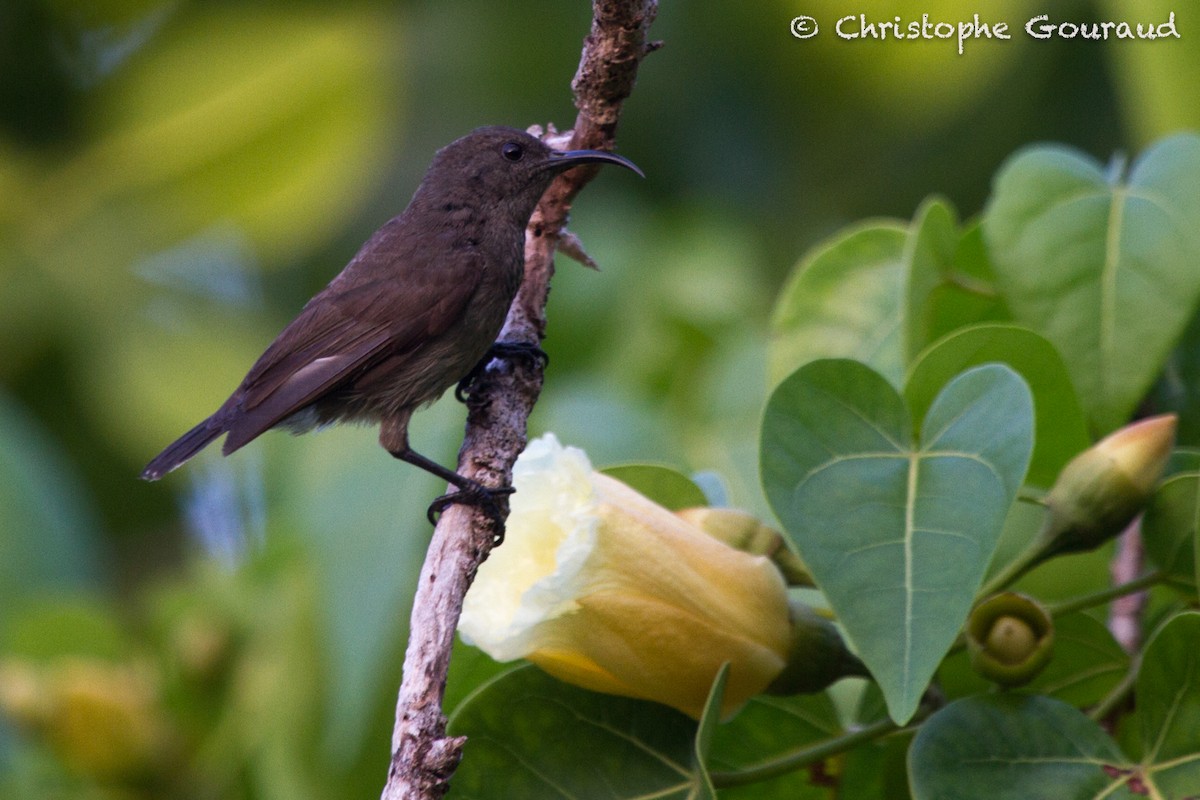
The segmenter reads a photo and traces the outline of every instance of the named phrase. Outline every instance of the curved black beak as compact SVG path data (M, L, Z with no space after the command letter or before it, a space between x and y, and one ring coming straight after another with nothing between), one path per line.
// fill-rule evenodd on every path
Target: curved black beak
M572 151L552 151L547 158L546 167L560 171L584 164L593 163L604 163L613 164L627 168L645 179L644 173L632 162L624 157L611 152L595 150L574 150Z

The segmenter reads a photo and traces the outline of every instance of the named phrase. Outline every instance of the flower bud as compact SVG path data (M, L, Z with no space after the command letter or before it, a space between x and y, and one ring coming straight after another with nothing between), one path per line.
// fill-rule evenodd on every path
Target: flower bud
M1046 500L1049 511L1045 527L1040 535L1043 558L1053 555L1090 550L1119 534L1147 504L1164 470L1174 443L1177 419L1172 413L1139 421L1116 431L1076 457L1065 466Z
M1039 603L1022 594L1006 592L991 597L981 603L972 611L966 626L967 647L972 667L979 674L1003 686L1012 687L1023 685L1034 679L1049 662L1052 652L1054 637L1053 623L1048 613Z
M787 664L782 672L766 689L769 694L784 695L820 692L841 678L850 676L871 677L865 665L848 650L843 639L835 626L808 606L793 599L789 604L791 628L791 639Z
M525 657L557 678L591 690L656 701L698 718L702 713L712 682L723 662L731 665L721 713L727 716L769 685L785 666L791 638L786 590L778 570L767 558L735 550L610 477L594 472L582 450L562 447L551 434L531 443L514 467L514 494L504 543L483 563L465 600L459 627L460 636L502 662Z
M746 512L728 508L696 507L676 511L677 515L733 548L755 555L764 555L772 560L790 586L814 587L815 583L808 569L798 555L788 547L781 532L767 525L756 517Z

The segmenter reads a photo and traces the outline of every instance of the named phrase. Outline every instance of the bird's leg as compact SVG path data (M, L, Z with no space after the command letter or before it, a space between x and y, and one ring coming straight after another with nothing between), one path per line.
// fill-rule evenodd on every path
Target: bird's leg
M510 486L490 488L472 479L463 476L429 459L406 446L402 449L389 451L394 457L427 471L454 485L459 490L436 498L426 511L430 523L436 525L438 515L451 504L463 504L474 505L482 509L494 522L502 539L506 515L498 499L513 493L514 489Z
M548 355L537 345L526 342L495 342L481 360L474 366L470 372L459 381L455 389L455 398L460 402L466 403L474 384L481 377L491 359L501 359L511 361L523 361L532 366L539 366L544 369L549 363Z

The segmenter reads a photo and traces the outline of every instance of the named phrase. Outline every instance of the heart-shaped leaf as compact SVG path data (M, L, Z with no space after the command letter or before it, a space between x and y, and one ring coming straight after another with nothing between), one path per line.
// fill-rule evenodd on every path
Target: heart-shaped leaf
M995 280L978 222L961 231L953 207L942 199L934 197L925 201L915 215L905 248L904 260L908 267L905 319L905 362L911 364L922 350L943 336L961 327L987 320L1004 320L1010 318L994 284Z
M1049 488L1066 462L1090 444L1083 412L1061 356L1045 338L1025 328L1007 324L981 324L958 330L941 339L921 354L912 365L905 389L905 397L915 417L922 416L933 401L939 389L951 378L969 367L994 362L1007 364L1026 380L1033 395L1036 412L1036 443L1029 470L1029 482Z
M1007 514L1026 471L1033 443L1033 405L1027 384L1007 366L992 364L968 370L951 381L933 402L918 433L903 400L882 376L857 361L823 360L802 367L780 385L769 400L762 429L761 468L767 497L884 693L891 716L900 724L910 719L931 676L961 627L994 549Z
M982 223L999 284L1015 318L1045 336L1063 355L1095 432L1106 433L1124 423L1153 382L1170 349L1191 318L1200 290L1200 207L1200 135L1189 134L1168 138L1147 151L1134 165L1127 177L1108 173L1095 161L1073 150L1056 146L1035 147L1016 154L1000 171Z
M1093 800L1099 797L1133 799L1127 786L1113 786L1120 770L1129 768L1123 755L1099 725L1066 703L1042 696L1004 693L976 696L956 701L937 713L922 726L909 751L910 784L914 800L945 800L949 798L987 798L991 800Z
M905 261L910 265L906 287L906 301L904 355L906 363L911 362L926 345L934 340L930 330L932 326L929 316L933 305L933 296L944 282L943 275L953 268L954 253L959 239L958 224L954 210L946 203L937 199L929 199L916 212L906 247Z
M902 331L904 286L906 278L904 252L908 235L904 225L894 222L873 221L852 227L814 249L803 261L780 295L773 315L769 364L771 377L776 382L804 363L823 358L841 357L859 359L898 383L903 374Z
M870 365L898 385L906 365L930 342L956 328L985 320L1008 320L1010 316L995 288L994 276L978 224L961 229L952 206L935 196L922 204L910 224L887 220L871 220L848 228L810 250L780 294L772 319L770 374L777 382L803 364L821 358L850 357Z

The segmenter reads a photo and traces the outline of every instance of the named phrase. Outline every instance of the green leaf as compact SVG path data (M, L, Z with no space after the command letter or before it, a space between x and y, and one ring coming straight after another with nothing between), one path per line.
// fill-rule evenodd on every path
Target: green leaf
M994 286L994 275L984 247L978 222L961 233L953 207L939 198L929 198L916 212L904 254L908 269L905 321L905 362L911 364L922 350L942 336L958 328L984 320L1003 319L1009 317Z
M967 615L1027 467L1032 447L1033 409L1028 388L1020 376L1001 364L976 367L953 379L930 406L918 436L904 402L883 377L861 363L827 359L804 366L778 387L768 402L761 437L762 476L766 495L885 695L892 718L901 723L910 719L928 682Z
M605 474L628 485L655 502L673 511L687 508L708 505L704 492L691 479L679 472L664 466L648 464L629 464L614 466L600 470Z
M1146 781L1157 789L1159 797L1180 797L1197 794L1200 788L1200 680L1200 612L1179 613L1155 633L1146 647L1136 683L1137 710L1143 745L1143 773Z
M985 580L993 577L1021 554L1029 546L1043 526L1046 514L1046 507L1031 501L1018 501L1010 510L987 572Z
M1009 315L994 286L994 277L977 223L961 231L954 211L945 201L932 197L919 208L910 226L891 221L870 221L848 228L810 251L780 295L773 317L769 372L776 382L801 365L820 358L847 357L865 362L898 385L905 365L932 340L956 328L984 320L1007 319Z
M1159 378L1148 399L1150 406L1163 413L1172 412L1178 415L1177 443L1184 446L1200 446L1200 314L1196 314L1190 322L1180 337L1176 339L1174 348L1168 357ZM1192 464L1185 468L1193 470L1200 469L1200 459L1194 450L1192 457L1186 459ZM1169 467L1168 472L1180 470Z
M846 753L840 768L837 798L852 798L856 800L910 800L907 766L907 755L914 733L905 731L857 747ZM829 798L829 794L824 794L822 800Z
M734 718L717 729L710 757L712 764L723 770L730 770L751 765L782 754L799 746L834 737L843 732L837 710L827 692L813 694L784 696L761 694L750 699Z
M1200 192L1200 135L1170 137L1151 148L1135 163L1127 178L1107 173L1097 162L1073 150L1058 146L1039 146L1017 153L1000 171L982 223L992 255L999 285L1016 319L1044 335L1063 354L1095 433L1106 433L1124 423L1152 384L1173 345L1193 315L1200 286Z
M1082 409L1063 360L1051 344L1040 335L1019 326L1000 324L982 324L954 332L940 340L921 354L911 367L905 389L905 397L914 416L919 418L932 403L938 390L953 376L970 367L991 362L1005 363L1023 377L1032 391L1036 413L1035 447L1027 477L1032 484L1045 487L1052 485L1062 467L1074 456L1090 444Z
M783 757L799 748L837 736L843 732L834 704L826 692L788 697L760 695L750 700L734 719L717 728L709 757L709 765L719 786L722 800L741 798L758 800L822 800L829 797L827 789L811 785L808 769L791 770L777 777L737 786L727 785L729 776L736 777L740 771L754 768Z
M909 753L910 786L915 800L1091 800L1100 797L1131 799L1134 795L1125 787L1115 787L1105 768L1124 764L1125 759L1100 726L1071 706L1049 698L1012 693L971 697L953 702L929 719L917 734Z
M937 198L930 198L923 203L916 213L906 247L905 259L909 266L907 288L905 323L905 362L910 363L924 347L936 338L930 335L931 321L929 317L934 292L946 282L944 278L954 267L953 260L959 237L957 218L952 206Z
M693 766L696 723L682 714L659 704L593 693L565 684L529 665L511 671L479 689L452 714L448 727L450 735L468 735L464 756L451 784L450 799L499 800L550 797L661 798L683 800L694 798L699 779Z
M1116 641L1103 623L1086 613L1073 613L1054 618L1055 636L1053 658L1043 671L1025 689L1030 692L1046 695L1078 707L1093 705L1119 684L1130 668L1130 657Z
M480 687L495 679L502 674L522 667L521 663L507 663L497 662L481 650L465 643L456 637L452 650L446 688L443 698L443 707L448 713L452 712Z
M903 375L902 329L904 288L906 277L904 254L907 232L903 224L892 221L871 221L849 228L819 246L805 257L780 295L772 319L772 337L769 352L769 374L776 383L801 365L820 358L852 357L870 365L898 385Z
M1177 447L1171 454L1164 472L1164 478L1186 472L1195 472L1200 471L1200 449L1192 447Z
M1000 800L1122 798L1141 796L1170 798L1192 796L1200 785L1200 746L1195 735L1200 726L1200 620L1199 612L1186 612L1173 617L1153 635L1144 652L1136 682L1137 720L1143 754L1140 764L1132 764L1097 724L1062 702L1038 695L1007 694L978 696L954 702L928 720L915 739L908 759L915 800L984 797Z
M708 758L715 732L720 720L720 710L724 695L729 673L730 663L725 661L715 677L695 734L693 749L693 763L697 777L696 786L691 796L695 800L716 800L716 789L713 784L708 767Z
M1161 568L1195 583L1200 588L1200 561L1196 558L1200 550L1200 472L1186 472L1170 477L1158 487L1144 515L1142 523L1142 535L1148 557Z

